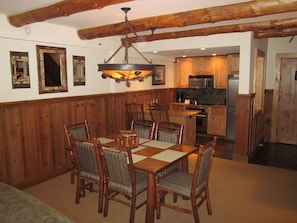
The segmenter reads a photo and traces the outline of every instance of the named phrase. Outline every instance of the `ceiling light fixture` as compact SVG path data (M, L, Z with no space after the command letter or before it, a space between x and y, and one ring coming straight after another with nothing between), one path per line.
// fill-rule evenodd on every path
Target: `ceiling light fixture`
M149 76L153 73L154 67L151 61L144 57L133 45L128 42L128 28L135 34L132 28L128 25L127 13L131 8L125 7L120 9L125 12L125 41L121 45L107 61L104 61L104 64L98 64L98 71L102 71L102 78L106 79L107 77L115 79L117 83L122 81L126 81L126 86L130 88L130 80L136 80L143 81L145 77ZM129 64L128 59L128 48L131 47L146 60L149 64ZM107 64L124 46L125 50L125 55L123 64Z

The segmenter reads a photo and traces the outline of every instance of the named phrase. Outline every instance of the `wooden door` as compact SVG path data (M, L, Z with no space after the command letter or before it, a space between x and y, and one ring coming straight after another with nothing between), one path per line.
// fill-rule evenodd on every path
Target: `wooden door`
M272 133L272 139L275 139L276 142L297 145L297 79L297 54L281 54L277 56L277 67L276 84L273 105L273 111L275 112L273 116L272 125L273 132Z

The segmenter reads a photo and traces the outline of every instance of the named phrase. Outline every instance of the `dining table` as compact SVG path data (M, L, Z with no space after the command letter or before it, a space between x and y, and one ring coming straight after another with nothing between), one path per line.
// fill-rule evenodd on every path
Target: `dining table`
M156 181L156 174L160 172L168 167L174 163L178 162L185 163L181 165L184 172L188 170L187 166L188 162L187 156L193 153L198 151L198 147L181 144L175 144L167 142L160 141L147 139L143 138L138 138L138 146L132 149L131 150L133 162L135 170L142 172L147 174L147 199L146 210L145 223L152 223L154 222L156 187L155 189ZM112 147L116 147L115 139L116 135L109 135L111 136L101 137L98 138L103 148L106 147L110 148Z

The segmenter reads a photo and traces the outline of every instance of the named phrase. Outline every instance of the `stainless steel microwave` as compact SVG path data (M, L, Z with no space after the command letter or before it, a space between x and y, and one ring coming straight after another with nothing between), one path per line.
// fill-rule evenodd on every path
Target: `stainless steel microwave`
M213 88L214 84L214 75L190 75L189 78L189 88L204 89L209 89Z

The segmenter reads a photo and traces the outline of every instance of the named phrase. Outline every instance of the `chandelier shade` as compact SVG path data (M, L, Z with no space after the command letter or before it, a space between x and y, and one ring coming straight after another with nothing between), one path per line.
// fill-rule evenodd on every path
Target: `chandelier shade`
M143 78L147 76L152 74L154 67L154 65L147 64L99 64L98 66L99 70L103 73L102 76L104 78L108 77L116 79L121 81L134 80L143 80Z
M98 64L98 71L102 71L102 78L106 79L107 77L112 78L116 80L116 82L126 81L126 84L129 88L130 84L129 81L132 80L136 80L143 81L145 77L152 75L155 67L152 63L152 62L145 58L133 45L128 42L128 27L136 36L136 34L133 30L128 24L127 13L130 9L131 8L121 8L125 13L125 26L126 24L125 31L126 31L125 40L121 45L109 59L102 64ZM147 64L130 64L128 61L128 48L131 47L141 56L149 63ZM124 63L122 64L108 64L108 63L120 50L120 49L124 47L125 49L125 54Z

